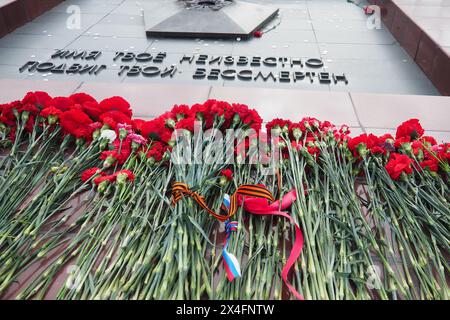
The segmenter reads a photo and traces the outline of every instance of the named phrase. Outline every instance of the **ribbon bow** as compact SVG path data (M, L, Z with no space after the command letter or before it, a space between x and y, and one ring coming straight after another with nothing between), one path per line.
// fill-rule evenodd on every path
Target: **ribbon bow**
M172 186L172 204L175 205L179 201L185 196L189 196L193 198L199 205L201 207L218 220L224 222L230 219L236 212L239 206L238 202L238 196L248 196L266 199L272 202L274 199L270 191L266 188L262 186L254 185L243 185L238 188L234 194L230 196L228 210L227 215L222 215L217 213L209 208L203 196L199 195L198 193L191 190L186 183L176 182Z
M274 201L273 195L266 187L257 185L243 185L238 188L234 194L230 197L226 195L223 202L223 208L228 210L227 215L218 214L209 208L205 201L204 197L189 189L187 184L179 182L174 182L172 190L172 201L173 206L185 196L190 196L205 210L211 215L220 221L225 223L226 237L222 254L225 268L227 272L228 279L231 281L235 278L241 276L239 264L235 256L227 252L228 243L231 233L237 230L237 222L232 222L229 220L236 212L238 207L243 204L244 210L250 213L260 215L272 215L281 216L287 219L295 226L296 237L288 260L282 271L282 279L290 291L300 300L305 300L288 281L288 275L295 262L300 255L303 247L304 241L303 235L298 225L288 213L281 211L290 207L297 198L295 189L286 194L281 201Z
M297 198L297 194L296 189L292 190L283 197L281 201L276 201L271 204L269 204L267 200L253 197L239 198L239 205L243 204L244 210L250 213L258 215L272 215L284 217L290 221L295 227L295 232L296 234L292 249L286 264L285 265L282 270L282 279L290 291L298 300L304 300L303 296L298 293L294 287L288 282L288 275L302 251L304 243L304 238L301 230L298 225L288 213L282 211L280 210L285 210L291 206Z

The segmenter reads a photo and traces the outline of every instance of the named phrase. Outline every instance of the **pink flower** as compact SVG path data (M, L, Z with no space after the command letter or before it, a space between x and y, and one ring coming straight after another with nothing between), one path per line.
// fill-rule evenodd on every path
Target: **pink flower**
M132 133L128 135L128 139L129 139L133 142L143 145L147 143L147 139L140 135L138 134Z

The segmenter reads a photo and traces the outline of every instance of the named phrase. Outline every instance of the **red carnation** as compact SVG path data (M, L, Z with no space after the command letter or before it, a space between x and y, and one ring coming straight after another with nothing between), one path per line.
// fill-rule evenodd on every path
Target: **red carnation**
M118 183L122 183L127 181L127 180L131 182L135 180L135 176L132 171L128 170L121 170L114 173L114 175Z
M255 31L254 33L254 37L259 38L261 38L263 34L261 31Z
M132 119L132 122L131 122L133 129L136 132L134 133L142 134L142 128L146 121L141 119Z
M233 171L230 169L223 169L225 170L221 170L220 175L225 177L228 181L232 181L233 179Z
M292 124L293 123L289 120L286 120L278 118L276 118L266 124L266 130L268 131L266 132L270 134L272 130L280 130L286 132L288 131Z
M61 114L60 118L60 122L62 127L65 132L74 136L77 138L84 138L87 140L91 140L92 129L90 126L93 122L88 115L83 112L79 110L71 110L65 112Z
M73 94L69 97L74 103L82 105L87 102L98 104L95 98L85 93L76 93L74 94Z
M16 123L16 118L13 109L19 110L21 108L22 104L21 102L17 101L14 102L10 103L1 105L1 114L5 121L4 123L6 124L13 125Z
M142 132L142 134L145 138L149 138L152 140L161 141L167 143L171 140L172 135L172 131L168 128L166 127L164 118L159 117L158 118L148 121L143 124L141 128Z
M170 112L176 117L177 121L188 117L192 114L190 110L189 106L185 105L175 105Z
M42 108L50 106L52 98L45 92L39 91L35 91L37 92L28 92L22 100L23 105L24 104L28 104L29 103L39 107Z
M130 124L133 122L132 121L128 116L123 113L119 111L111 111L103 113L100 117L100 120L105 124L109 126L113 130L117 129L118 124Z
M162 143L158 141L157 141L153 143L151 148L147 153L147 158L152 159L153 159L154 162L160 162L163 158L164 155L167 150L167 146Z
M404 154L392 153L390 159L386 165L385 168L393 180L397 180L401 177L402 173L406 174L407 175L411 174L413 171L412 166L413 160Z
M60 110L52 106L51 106L44 109L40 112L40 115L45 118L47 118L50 116L60 116L63 112Z
M434 159L425 160L421 162L420 163L421 168L426 169L427 167L429 171L433 172L437 172L439 168L439 163L437 160L437 159L432 158Z
M97 185L101 184L101 183L106 181L111 182L115 182L116 178L116 176L114 175L103 175L94 179L93 182Z
M375 146L370 149L371 154L376 155L382 155L386 154L386 149L383 148L379 146Z
M75 104L74 101L69 98L65 97L56 97L52 99L51 104L53 106L61 110L62 111L67 111L71 109Z
M420 124L418 119L410 119L410 120L403 122L397 129L396 135L396 139L398 139L408 137L412 140L415 140L419 138L424 134L424 130Z
M131 142L126 140L123 141L121 146L120 149L120 154L119 151L119 147L118 142L120 145L120 140L116 140L113 144L114 147L115 145L115 150L111 150L103 151L100 156L100 159L105 161L105 165L108 167L115 163L116 162L120 165L124 163L129 157L131 153Z
M100 108L97 102L93 102L87 101L82 104L82 111L83 111L90 116L90 118L94 120L94 121L98 121L100 117L103 112Z
M435 138L430 136L423 136L421 139L423 143L428 144L432 146L438 145L437 144L437 142Z
M242 123L249 126L250 128L255 130L256 131L260 131L262 122L263 122L257 111L253 109L250 109L244 118L242 118Z
M197 119L191 116L192 117L185 118L181 120L176 124L175 129L184 129L189 131L193 133L194 131L195 125L195 121L196 123Z
M23 112L25 111L31 113L29 114L37 115L39 113L39 109L33 104L27 103L28 104L23 104L18 110L19 112Z
M372 153L380 153L380 146L380 142L378 137L372 134L366 135L368 134L362 134L358 136L348 140L348 147L355 157L361 156L365 156L368 150L372 151Z
M105 173L100 171L102 170L96 167L94 167L89 169L88 169L83 172L81 178L81 179L83 182L87 182L89 180L94 176L98 174L104 176L105 174Z
M104 100L100 102L99 107L104 111L102 112L117 111L122 112L122 113L131 118L132 116L132 111L130 105L126 100L121 97L115 96L116 97L109 98Z

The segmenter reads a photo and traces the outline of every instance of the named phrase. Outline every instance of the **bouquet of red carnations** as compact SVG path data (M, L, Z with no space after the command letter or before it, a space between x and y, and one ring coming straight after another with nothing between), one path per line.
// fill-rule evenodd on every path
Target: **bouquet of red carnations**
M0 195L0 293L4 298L113 299L284 299L448 299L448 261L450 209L448 184L450 147L424 135L418 120L412 119L399 126L395 139L392 135L377 136L365 134L352 138L347 126L337 127L329 122L307 117L298 123L276 118L261 129L262 120L256 111L244 105L211 100L191 106L179 105L153 120L133 119L130 104L119 96L99 101L84 93L52 98L42 91L26 94L23 100L0 105L0 145L3 155L0 161L3 183ZM56 279L63 273L65 282L58 286Z

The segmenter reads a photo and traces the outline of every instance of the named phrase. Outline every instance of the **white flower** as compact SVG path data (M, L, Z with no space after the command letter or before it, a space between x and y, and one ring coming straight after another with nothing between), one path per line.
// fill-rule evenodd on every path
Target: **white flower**
M104 139L108 139L110 144L111 143L114 142L117 137L117 136L116 132L112 130L106 129L101 132L101 138Z

